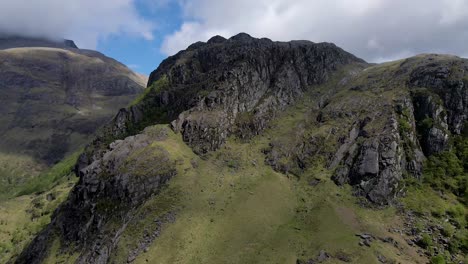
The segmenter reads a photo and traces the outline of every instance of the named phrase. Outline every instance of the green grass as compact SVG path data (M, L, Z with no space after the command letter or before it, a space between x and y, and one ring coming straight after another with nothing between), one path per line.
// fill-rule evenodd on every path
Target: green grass
M7 157L0 161L3 165L4 170L0 169L0 179L2 179L0 186L0 202L10 199L16 196L29 195L34 193L38 193L48 191L56 185L68 180L64 176L74 177L71 172L81 151L77 151L52 167L47 169L45 166L38 165L34 160L29 157L8 156L2 155L2 157ZM6 174L1 174L3 171Z
M433 264L444 264L446 263L445 259L442 255L438 255L436 256L431 258L430 263Z
M33 158L26 155L8 154L0 153L0 201L12 196L17 188L26 184L31 178L35 177L40 174L40 172L46 169L45 165L37 162Z
M391 214L380 217L381 212L356 207L356 198L352 196L350 189L340 189L329 179L330 171L318 168L307 172L301 181L276 172L268 166L262 164L252 165L251 160L263 158L261 151L263 145L261 141L242 144L231 140L223 150L205 160L200 160L198 168L178 176L171 181L169 189L173 192L163 192L160 199L167 201L166 195L179 198L171 209L177 212L176 223L167 225L162 234L152 245L147 253L143 253L136 263L143 263L147 260L151 263L294 263L297 258L314 258L322 248L331 254L347 252L355 262L364 261L368 263L376 262L375 252L393 252L385 245L379 244L377 249L367 250L359 246L355 233L371 230L376 233L385 232L385 226L376 225L375 217L385 224ZM234 169L227 166L223 154L231 157L232 153L240 153L242 158L238 167ZM307 185L308 179L313 177L323 180L317 187ZM133 236L127 235L127 245ZM128 233L134 235L135 229ZM137 226L142 227L140 221Z
M41 194L26 195L13 198L0 202L0 263L6 263L12 257L14 257L21 253L22 249L32 240L37 233L41 230L50 222L50 218L55 209L66 199L71 188L77 179L71 179L60 184ZM47 197L53 197L53 199L47 199Z
M454 148L441 153L430 156L425 164L423 177L424 183L414 184L411 189L408 196L403 200L407 208L427 217L433 222L443 226L441 233L450 239L450 251L453 253L462 252L463 255L468 253L468 234L467 229L468 211L466 207L468 191L468 168L464 165L467 163L466 148L468 140L463 136L458 136L453 140ZM451 223L447 223L445 219L449 219Z
M59 182L67 181L67 179L64 179L65 176L74 177L74 175L71 175L74 166L81 152L82 151L77 151L77 152L66 158L45 172L27 182L26 186L21 186L15 195L17 196L26 195L37 193L44 192L50 189Z
M345 254L350 256L353 262L377 263L376 254L383 254L390 258L408 262L408 256L399 256L393 247L376 241L370 249L358 246L359 239L354 234L367 231L382 236L386 234L387 224L395 218L395 211L378 211L357 207L357 198L352 196L350 188L339 188L330 179L331 172L319 165L303 173L300 179L279 173L263 163L265 157L262 151L268 143L265 137L257 137L247 143L231 138L223 148L200 159L182 140L180 135L169 131L167 139L153 142L153 145L163 148L176 163L178 173L158 195L149 200L134 213L134 217L125 230L111 260L117 263L126 262L129 251L135 249L143 239L145 232L156 229L155 220L172 211L176 216L176 223L164 223L161 235L150 246L148 252L142 252L134 263L295 263L296 259L314 258L322 249L333 255ZM307 184L312 177L321 179L320 184L314 187Z
M177 223L168 225L163 234L152 246L149 252L144 254L136 261L147 261L161 263L219 263L227 259L232 263L265 263L277 261L281 263L295 261L295 245L291 245L289 240L303 239L297 229L299 220L294 218L298 200L294 192L293 182L265 165L252 165L248 160L260 158L261 151L252 151L247 144L231 143L224 149L204 160L198 160L198 168L194 169L187 161L196 157L181 141L176 146L170 144L172 149L180 151L184 149L182 157L186 156L180 168L183 173L173 179L168 188L154 201L150 201L144 207L163 201L172 203L156 206L158 215L171 210L176 211ZM130 228L121 243L128 249L131 240L135 238L135 233L142 229L142 222L137 222L138 228ZM230 162L225 157L240 152L242 157L236 168L229 166ZM327 216L326 211L330 214L329 220L334 218L333 208L325 206L315 207L316 212ZM335 234L346 236L341 227ZM354 241L354 235L348 231L348 237ZM151 215L148 219L154 219L155 215ZM337 224L330 221L326 223Z
M169 82L166 74L159 79L153 82L151 85L144 89L144 92L141 94L130 103L130 107L136 105L140 103L147 97L149 93L158 93L168 88Z
M16 185L10 189L0 202L0 263L4 263L10 258L18 255L22 250L34 237L39 232L51 221L50 217L55 210L68 196L70 190L78 178L71 173L80 152L77 152L51 168L21 185Z
M451 242L450 249L451 253L457 253L466 254L468 251L468 233L466 228L468 216L468 211L452 192L445 192L442 196L439 191L435 191L432 187L426 184L415 185L411 186L410 185L407 196L401 199L406 208L414 212L426 220L421 226L421 229L429 224L442 226L441 234L449 238ZM446 223L446 219L450 219L450 223Z
M71 188L78 178L71 174L72 169L76 162L79 152L77 152L56 165L35 177L27 179L25 183L13 185L6 191L2 194L0 202L0 263L4 263L12 257L17 256L28 243L33 239L36 234L46 226L50 222L50 218L55 209L66 199Z

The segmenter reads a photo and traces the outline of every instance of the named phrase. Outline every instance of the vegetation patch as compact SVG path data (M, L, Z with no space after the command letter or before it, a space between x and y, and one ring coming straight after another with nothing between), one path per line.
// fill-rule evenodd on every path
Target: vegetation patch
M167 76L165 75L164 74L161 78L155 81L150 85L146 88L145 88L143 93L138 96L134 101L130 103L130 106L134 106L139 104L151 93L159 93L168 89L169 85L169 81Z
M73 169L82 150L80 150L66 158L52 167L52 168L29 181L28 181L26 185L20 187L15 195L18 196L25 195L29 195L35 193L41 193L51 189L55 185L62 182L71 180L69 179L76 176L73 173ZM63 177L69 177L66 179Z
M35 236L40 231L44 229L46 225L50 223L50 219L52 214L55 210L68 196L70 190L76 181L76 178L71 178L58 184L39 194L33 194L15 197L0 202L0 263L5 263L12 258L16 258Z
M468 164L468 138L460 136L456 136L454 140L454 148L432 156L428 158L424 168L424 181L437 190L442 191L449 191L456 195L461 203L468 206L468 167L464 165Z

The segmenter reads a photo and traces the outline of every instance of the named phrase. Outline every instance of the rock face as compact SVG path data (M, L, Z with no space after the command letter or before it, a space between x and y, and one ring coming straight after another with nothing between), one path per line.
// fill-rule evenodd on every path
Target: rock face
M383 85L384 89L398 90L395 86L403 85L410 94L403 95L397 100L387 102L393 105L393 111L383 112L379 111L380 118L388 120L382 131L374 137L366 139L355 148L350 148L349 155L335 172L334 179L338 184L349 183L358 187L358 193L365 195L370 201L379 204L385 204L390 203L399 190L398 185L404 175L408 176L421 177L424 154L428 156L439 153L449 148L449 137L451 133L460 134L463 129L463 125L466 120L466 110L464 106L467 91L463 89L465 76L457 71L466 68L467 62L458 58L435 55L426 55L408 59L402 62L396 72L390 76L393 83L386 82L387 76L381 74L379 82L368 82L368 88L372 89L377 85ZM447 65L458 65L450 71ZM405 78L410 80L405 84Z
M439 97L435 94L431 94L426 92L413 92L413 100L416 107L415 117L418 121L420 125L419 128L422 138L421 142L422 148L427 155L441 152L447 149L449 145L449 135L446 112Z
M434 103L439 104L439 108L433 114L443 114L441 122L445 122L446 124L440 124L443 129L447 129L447 123L450 131L455 134L460 134L463 129L463 125L466 120L468 112L468 92L466 88L466 72L468 69L468 65L466 61L453 56L433 55L425 58L424 63L419 64L410 75L409 85L416 87L426 88L431 92L435 94L434 99ZM408 65L416 59L408 59Z
M202 154L219 148L230 134L234 134L242 138L248 138L259 133L265 128L276 113L302 96L309 86L325 83L333 72L346 65L354 64L367 65L361 60L330 43L316 44L308 41L276 42L266 39L257 39L242 33L227 40L219 36L214 37L206 43L196 43L164 61L150 76L148 83L156 87L140 103L120 113L106 129L107 131L94 142L91 150L80 158L80 164L89 164L93 158L88 154L105 147L107 137L117 138L127 135L129 131L136 128L143 129L145 124L172 122L173 129L182 133L184 140L198 153Z
M218 36L211 39L206 43L199 43L164 61L158 69L151 74L149 84L165 76L169 79L170 86L176 90L192 91L181 102L172 95L175 91L168 91L168 104L185 105L183 113L174 113L177 117L173 124L174 129L182 133L185 141L199 153L217 149L225 140L228 135L236 133L242 137L249 137L261 131L277 111L294 102L311 85L325 82L331 73L340 66L362 61L331 44L325 43L295 42L285 43L273 42L267 39L255 39L245 34L239 34L227 40Z
M334 178L335 182L339 184L348 183L358 187L358 193L366 197L374 203L383 204L387 204L394 196L398 189L398 185L402 177L402 149L400 145L401 140L398 131L398 125L395 117L391 117L384 126L383 131L374 137L362 139L362 143L351 146L347 153L346 159L342 162L342 166L337 169Z
M267 152L267 162L280 171L299 175L315 164L317 159L325 159L329 169L335 170L333 178L337 184L352 184L357 194L367 197L371 202L382 205L391 203L401 188L400 181L405 177L421 177L424 157L446 151L450 146L450 134L461 134L466 117L464 106L464 75L458 71L466 68L467 61L458 58L435 55L423 55L402 61L370 67L355 75L341 77L342 80L332 85L337 92L328 96L323 105L323 95L317 96L312 103L317 104L316 113L309 113L312 117L297 129L292 131L286 138L273 140Z
M185 52L179 53L175 58L179 63L182 59L188 62L174 64L169 60L163 63L160 68L151 74L150 83L166 74L173 85L185 89L198 86L197 90L198 99L193 100L191 108L181 113L172 124L175 130L181 132L185 140L198 153L205 153L219 148L230 134L235 134L242 138L249 138L261 132L278 111L291 104L306 91L309 86L324 83L329 79L330 74L342 66L353 63L361 63L362 61L331 44L325 43L315 44L303 41L284 43L273 42L267 39L255 39L246 34L239 34L226 41L218 36L211 39L205 44L199 44L196 49L190 48Z

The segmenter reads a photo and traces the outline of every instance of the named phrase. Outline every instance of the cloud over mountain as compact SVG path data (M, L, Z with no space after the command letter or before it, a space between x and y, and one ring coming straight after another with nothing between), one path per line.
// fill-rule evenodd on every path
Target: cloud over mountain
M316 42L326 41L334 43L370 61L379 61L398 58L422 52L436 52L468 55L466 44L468 40L468 2L464 0L356 0L352 1L344 0L261 0L257 1L243 0L234 1L226 0L211 1L207 0L183 0L181 5L184 13L184 22L177 31L166 37L160 50L167 54L172 54L196 41L205 41L216 33L227 37L240 32L247 32L258 37L268 37L275 40L306 39Z
M99 39L103 39L112 34L128 34L145 38L149 40L153 38L152 31L153 27L152 23L141 17L135 6L135 0L72 0L68 1L60 0L43 0L39 1L21 0L0 0L0 32L27 36L57 38L71 38L75 40L80 47L89 48L96 48Z

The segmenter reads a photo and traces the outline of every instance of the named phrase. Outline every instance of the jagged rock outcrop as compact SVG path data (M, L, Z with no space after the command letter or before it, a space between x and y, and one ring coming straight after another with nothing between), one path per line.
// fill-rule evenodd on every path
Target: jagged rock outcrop
M401 85L409 92L401 99L396 101L395 110L391 115L384 115L379 118L387 118L391 124L384 131L378 133L380 140L373 139L362 142L358 151L354 147L350 150L351 155L345 160L343 165L337 169L334 178L338 184L349 183L358 187L358 193L364 194L372 201L379 204L385 204L391 202L393 196L399 189L398 184L404 175L412 175L419 178L422 173L422 163L424 159L424 155L429 156L446 150L450 147L449 142L450 133L459 134L463 129L463 125L466 119L465 101L464 74L458 71L466 68L466 61L457 58L434 55L426 55L408 59L402 62L396 72L389 75L392 81L389 88L399 91L395 86ZM368 87L379 85L389 85L385 81L386 77L383 73L379 82L367 82ZM450 68L446 65L458 65L454 68ZM381 137L386 134L391 136Z
M398 189L398 185L402 178L402 174L403 170L401 166L402 153L400 137L396 118L393 116L388 120L383 129L376 135L372 137L363 139L360 144L354 143L347 152L347 156L341 167L338 168L334 176L334 180L339 184L348 183L357 187L358 194L363 195L373 202L379 204L386 204L393 199Z
M336 170L333 177L337 184L350 184L354 186L357 194L363 195L376 204L390 204L402 187L400 183L404 177L421 178L425 157L442 152L450 148L449 138L451 133L458 134L462 131L465 120L464 103L463 76L458 71L464 68L465 61L457 58L432 55L425 55L394 63L393 67L385 65L373 66L356 75L341 76L342 80L333 85L338 92L328 97L324 105L319 104L322 100L317 97L315 102L318 106L315 113L310 113L311 120L292 131L282 139L274 139L267 151L267 162L280 171L299 175L311 167L318 158L325 158L329 168ZM443 65L458 65L451 70ZM302 127L311 127L307 131Z
M307 87L325 82L329 79L330 74L342 66L353 63L362 63L362 61L336 47L332 44L324 43L315 44L304 41L298 41L287 43L273 42L267 39L255 39L245 34L239 34L228 40L223 40L218 37L212 39L205 44L201 44L195 49L176 55L185 58L188 62L184 64L176 64L176 67L164 64L150 76L150 81L158 79L162 74L167 74L173 85L182 86L186 84L192 86L200 80L206 81L211 80L198 92L206 94L189 110L182 112L172 124L175 130L181 132L185 140L199 153L215 150L233 133L243 138L248 138L261 132L274 116L277 111L292 103L306 91Z
M466 72L468 69L468 65L467 61L454 56L442 55L429 55L419 61L410 75L409 84L414 87L426 88L431 92L439 96L445 109L438 110L446 113L445 122L452 133L457 134L461 133L468 115L468 93L466 77ZM408 59L408 64L415 63L416 58Z
M449 147L449 135L446 112L439 97L435 94L432 94L427 92L415 91L412 96L416 111L414 114L419 125L418 129L421 136L421 143L423 151L428 155L441 152L445 150Z
M118 242L120 234L132 216L132 209L141 204L145 199L158 192L162 185L176 174L175 164L166 150L151 143L158 141L163 141L167 136L167 128L157 128L153 127L146 129L143 133L113 142L100 158L79 172L80 180L71 192L67 201L58 208L54 214L52 223L43 231L36 238L22 256L18 258L17 263L41 263L42 258L50 245L50 241L56 236L70 249L74 247L81 248L84 253L78 258L77 263L106 263L113 246Z
M248 138L261 132L278 111L297 100L312 85L316 85L327 81L333 72L346 65L353 64L367 65L361 60L330 43L313 43L308 41L274 42L268 39L257 39L243 33L228 39L217 36L205 43L200 42L193 44L183 51L165 60L150 76L148 84L156 86L140 103L125 111L127 121L121 123L121 113L106 129L115 132L106 132L96 140L87 155L80 158L80 164L87 164L92 161L91 153L104 147L107 142L103 139L116 132L109 127L121 127L117 134L126 135L134 128L144 129L144 124L153 124L163 122L172 122L173 129L182 133L184 139L198 154L218 149L232 133L244 138ZM135 116L135 112L142 113Z

